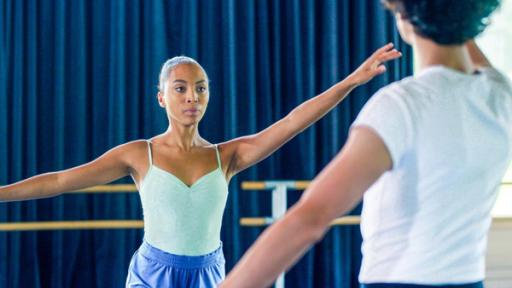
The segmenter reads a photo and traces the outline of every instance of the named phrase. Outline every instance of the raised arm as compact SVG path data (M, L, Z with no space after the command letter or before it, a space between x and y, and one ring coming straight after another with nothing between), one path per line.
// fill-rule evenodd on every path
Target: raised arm
M329 227L331 221L351 210L360 200L363 194L381 175L392 167L392 161L389 153L384 143L378 135L369 128L365 127L353 129L345 146L336 158L316 177L297 204L293 206L283 218L267 229L263 233L230 273L221 287L225 288L230 287L245 288L268 287L282 271L288 268L300 258L312 244L321 239Z
M492 65L485 55L478 46L474 40L471 40L466 43L466 47L470 56L471 60L476 67L478 68L485 67L492 67Z
M377 75L384 73L386 69L383 63L390 60L400 57L401 53L394 49L392 42L380 48L374 53L355 71L342 81L336 84L321 94L303 103L290 112L287 116L277 122L264 130L256 134L238 138L232 140L223 144L222 148L229 151L230 156L229 175L231 176L263 160L288 141L322 117L339 103L351 91L356 87L366 83Z
M130 173L129 153L133 148L135 141L112 149L100 157L93 161L77 167L62 171L42 174L10 185L0 187L0 202L4 202L26 200L44 198L55 196L66 192L111 182L127 175Z

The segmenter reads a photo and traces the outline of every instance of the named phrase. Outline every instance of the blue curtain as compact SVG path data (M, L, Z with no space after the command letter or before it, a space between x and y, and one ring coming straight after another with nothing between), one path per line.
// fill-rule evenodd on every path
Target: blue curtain
M265 161L232 179L222 234L228 271L260 233L262 229L239 227L239 217L270 215L270 194L240 190L240 182L244 180L280 179L312 179L339 150L346 138L349 126L365 102L380 87L412 73L412 52L400 42L392 17L377 0L250 0L246 1L224 0L110 0L1 0L0 5L0 185L11 183L37 174L71 167L94 159L112 147L131 140L150 137L165 130L167 126L165 112L157 105L156 96L159 69L166 59L176 55L187 55L195 58L204 66L211 80L211 103L200 128L202 136L214 143L259 131L286 115L293 107L324 90L349 74L375 49L392 40L405 55L402 59L388 65L388 73L359 88L332 112ZM142 230L98 230L94 231L0 232L0 287L122 287L130 258L142 239ZM142 215L138 194L67 195L43 200L0 204L0 222L103 219L141 219ZM287 287L356 287L360 258L360 235L358 227L336 227L287 274ZM290 206L301 195L297 192L289 192Z

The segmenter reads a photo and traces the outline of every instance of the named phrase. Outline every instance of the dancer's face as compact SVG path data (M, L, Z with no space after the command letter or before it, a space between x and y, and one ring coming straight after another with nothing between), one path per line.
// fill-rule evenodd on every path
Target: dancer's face
M208 80L202 69L201 70L196 64L178 64L171 72L164 86L164 90L158 93L158 100L161 107L165 108L169 119L186 126L197 125L204 115L209 99Z

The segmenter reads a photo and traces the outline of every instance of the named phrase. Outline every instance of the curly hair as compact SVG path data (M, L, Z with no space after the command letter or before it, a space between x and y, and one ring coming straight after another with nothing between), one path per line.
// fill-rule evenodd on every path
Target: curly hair
M459 45L475 37L485 29L489 22L488 17L500 4L501 0L381 0L391 11L400 13L404 19L409 21L413 26L417 34L430 39L439 44L444 45Z

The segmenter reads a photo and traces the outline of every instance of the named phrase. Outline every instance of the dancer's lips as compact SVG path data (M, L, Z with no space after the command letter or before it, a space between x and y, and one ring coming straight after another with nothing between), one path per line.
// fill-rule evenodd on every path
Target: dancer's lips
M195 116L199 114L200 112L200 110L196 108L193 108L189 109L183 110L184 114L190 116Z

